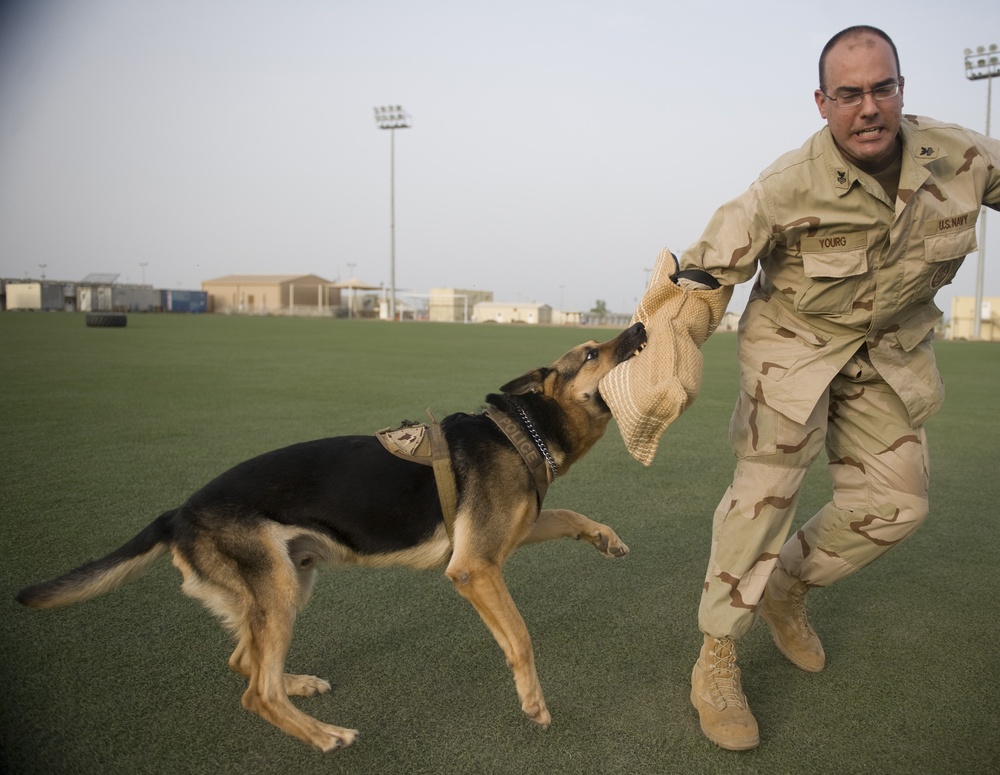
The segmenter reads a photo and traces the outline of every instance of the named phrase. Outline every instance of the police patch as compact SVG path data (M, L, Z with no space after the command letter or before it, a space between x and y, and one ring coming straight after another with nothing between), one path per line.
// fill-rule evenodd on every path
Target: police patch
M930 282L930 286L931 290L936 291L951 280L957 270L956 261L947 261L938 266Z

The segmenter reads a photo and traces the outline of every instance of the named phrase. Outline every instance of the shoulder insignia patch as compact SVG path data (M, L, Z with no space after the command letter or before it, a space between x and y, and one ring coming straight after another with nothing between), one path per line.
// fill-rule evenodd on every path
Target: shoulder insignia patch
M432 454L427 425L405 422L402 426L394 429L388 428L377 431L375 435L387 451L399 457L426 465L432 465Z

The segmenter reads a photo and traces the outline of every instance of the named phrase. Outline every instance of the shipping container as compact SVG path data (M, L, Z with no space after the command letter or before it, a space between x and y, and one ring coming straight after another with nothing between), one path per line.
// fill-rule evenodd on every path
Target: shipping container
M112 310L119 312L152 312L162 309L160 292L150 287L134 286L113 286L113 297Z
M41 284L41 309L47 311L62 311L66 309L66 293L67 285L61 282L47 282L43 281Z
M207 313L208 293L204 291L163 290L161 305L163 310L167 312L190 313Z
M86 312L112 311L112 287L105 285L77 285L77 307L80 311Z
M13 283L9 281L6 285L6 306L8 310L41 310L41 283L35 282Z

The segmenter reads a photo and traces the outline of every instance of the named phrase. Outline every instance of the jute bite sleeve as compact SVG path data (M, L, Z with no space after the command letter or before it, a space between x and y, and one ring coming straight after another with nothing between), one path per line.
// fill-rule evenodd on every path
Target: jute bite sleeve
M676 262L668 248L657 257L648 287L633 316L632 323L641 322L647 327L648 344L641 354L617 366L600 383L601 395L611 408L626 447L631 455L646 466L652 464L659 441L664 431L695 399L700 389L703 360L700 347L719 324L732 294L733 286L722 286L713 290L684 290L671 279L676 271Z

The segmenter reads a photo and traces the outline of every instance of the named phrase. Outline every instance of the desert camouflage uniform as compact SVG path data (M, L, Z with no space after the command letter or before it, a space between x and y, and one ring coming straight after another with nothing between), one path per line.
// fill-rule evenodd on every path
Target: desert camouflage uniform
M866 565L914 531L927 515L928 469L923 422L940 407L944 392L930 343L941 313L932 300L938 289L951 281L967 253L977 251L976 226L981 205L1000 208L1000 142L952 125L906 115L902 121L903 155L895 203L874 179L843 160L827 127L765 170L746 193L719 209L698 241L681 256L681 269L703 268L727 286L749 280L760 269L739 328L740 394L730 427L730 442L738 460L735 475L714 516L712 551L699 616L700 628L710 636L738 638L750 628L767 579L780 556L782 567L811 586L825 586ZM825 445L834 485L834 498L787 541L802 478Z

